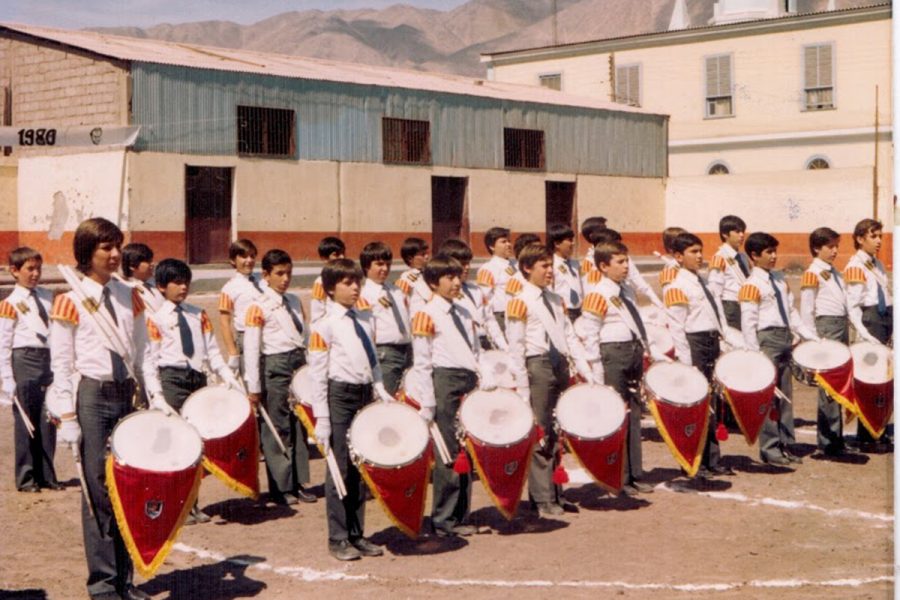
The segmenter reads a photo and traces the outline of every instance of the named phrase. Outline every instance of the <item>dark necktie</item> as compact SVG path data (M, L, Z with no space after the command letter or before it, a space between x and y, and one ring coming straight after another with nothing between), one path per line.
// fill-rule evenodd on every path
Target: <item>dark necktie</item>
M736 259L740 269L743 274L745 278L749 276L750 273L749 266L746 261L746 257L742 253L738 252L736 255Z
M35 289L31 289L30 294L37 308L38 313L45 326L49 326L49 319L46 310L40 300ZM47 343L47 337L42 334L37 334L38 339L43 343Z
M714 311L717 321L721 328L721 319L718 308L713 297L711 293L708 289L707 285L703 278L698 273L697 276L698 280L708 301L712 307Z
M785 326L789 326L789 320L781 293L776 283L774 272L770 272L769 276L778 307L779 312Z
M250 274L248 277L249 282L253 285L257 292L262 293L262 290L257 281L254 275Z
M577 306L579 302L579 296L577 292L574 288L570 288L570 301L571 307ZM578 271L573 266L571 261L567 259L565 262L565 264L568 269L574 277L576 281L578 278Z
M407 333L402 317L397 306L397 304L391 294L385 290L385 298L389 304L392 313L401 336L405 337Z
M466 332L465 328L457 312L457 307L451 302L449 311L454 324L458 331L465 341L467 345L471 348L472 344L470 339Z
M144 281L142 284L148 291L152 293L153 289L153 286L148 282L150 281Z
M549 357L552 365L556 368L561 361L562 356L561 355L558 348L556 347L548 333L546 337L549 348ZM543 303L547 309L553 321L557 320L550 300L548 291L545 288L541 293L541 298Z
M290 305L287 296L282 296L283 300L283 305L285 309L289 315L296 329L301 336L303 335L303 326L302 324L295 314Z
M833 265L830 267L830 271L835 282L839 289L843 290L842 286L840 282L839 275L837 271Z
M183 312L184 308L180 305L176 305L175 309L177 316L177 320L180 336L183 353L187 358L192 358L194 354L194 345L191 331Z
M887 312L886 298L884 290L877 278L876 280L877 304L877 311L880 316L885 316ZM874 258L867 263L874 276L877 271L877 262Z
M128 373L123 358L117 353L110 350L109 352L112 364L112 373L114 381L118 383L125 382L128 378ZM110 295L110 288L104 287L102 294L102 302L109 313L115 325L118 326L118 322L116 312L112 303Z
M377 362L375 351L369 338L365 331L357 319L357 316L353 309L350 309L347 314L351 320L356 334L363 346L371 369L375 369Z
M462 289L465 294L469 298L476 310L478 309L478 304L477 304L475 299L471 292L465 284L463 284Z
M640 315L637 309L625 295L623 288L620 288L620 292L619 296L632 318L640 333L641 339L645 346L649 349L649 343L646 330Z

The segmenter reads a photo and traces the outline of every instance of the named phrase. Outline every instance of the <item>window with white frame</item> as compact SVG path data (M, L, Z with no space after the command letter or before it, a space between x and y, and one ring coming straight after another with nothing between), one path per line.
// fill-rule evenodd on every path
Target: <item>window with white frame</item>
M543 74L539 75L539 80L540 86L550 89L557 90L557 91L561 90L561 73L553 73L551 74Z
M830 109L834 108L833 44L818 44L804 47L804 95L805 109L810 111Z
M641 74L641 67L639 63L632 65L627 65L617 66L616 70L615 93L615 102L637 107L641 106L641 90L640 86Z
M706 118L726 117L734 115L732 84L732 54L705 57L706 90L705 113Z

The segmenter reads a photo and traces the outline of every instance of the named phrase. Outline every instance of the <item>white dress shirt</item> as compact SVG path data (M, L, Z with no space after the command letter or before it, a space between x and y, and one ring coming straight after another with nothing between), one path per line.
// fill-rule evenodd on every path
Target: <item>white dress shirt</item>
M892 298L891 289L884 266L879 260L860 249L850 258L844 272L844 280L847 285L846 289L849 319L859 334L870 341L877 341L874 337L869 334L862 321L862 308L878 306L878 292L879 286L884 294L885 304L889 312L892 305Z
M819 316L846 317L848 313L847 309L846 284L838 271L830 264L816 257L804 273L801 281L800 304L800 314L803 321L810 329L815 330L815 318Z
M722 335L725 315L721 300L710 294L713 299L712 305L703 289L700 279L701 275L682 268L676 271L676 276L667 287L664 298L667 309L669 331L673 338L677 360L687 365L692 365L690 349L686 334L714 331Z
M366 301L371 308L374 327L374 339L376 344L406 344L411 343L410 327L410 317L403 291L391 283L379 284L370 279L366 279L360 292L361 297Z
M485 263L479 269L476 276L476 282L481 287L489 301L493 312L497 313L504 312L509 298L505 292L508 280L516 274L517 270L511 260L494 255Z
M640 339L640 331L623 302L621 295L623 294L636 306L633 293L628 286L619 284L607 277L603 277L585 297L582 315L578 322L578 330L582 338L587 354L586 358L592 365L594 372L598 374L601 356L599 344L635 341Z
M305 347L305 337L307 333L301 305L298 297L291 293L279 294L270 288L266 288L263 294L248 306L245 319L244 348L244 371L248 392L260 394L261 388L260 359L265 356L288 352ZM294 325L291 314L300 322L302 332Z
M219 312L232 314L233 320L233 325L236 331L244 333L246 320L246 311L250 304L262 294L263 286L257 281L258 290L253 284L248 276L237 273L225 284L221 291L219 301Z
M497 349L505 351L508 347L505 335L502 330L491 307L491 305L480 286L464 281L460 297L457 302L467 309L474 319L478 337L486 335Z
M411 268L406 271L396 280L395 285L405 294L408 305L408 311L410 315L414 314L420 310L429 301L432 296L431 290L425 281L421 271L418 269Z
M553 272L554 276L553 285L553 291L563 299L567 308L572 309L577 309L581 308L584 291L582 286L580 270L576 260L569 259L565 259L554 253L553 260Z
M325 292L322 282L321 274L315 280L311 290L310 309L310 323L315 322L326 315L328 306L331 301Z
M738 301L738 294L742 285L746 281L737 259L739 253L733 247L726 243L721 245L710 262L709 277L709 286L712 293L723 301ZM746 255L742 254L745 264L750 268L750 262Z
M153 279L149 279L145 282L139 280L135 278L130 278L124 281L139 292L148 314L156 313L165 301L165 298L156 286Z
M9 296L0 303L0 391L11 396L15 389L15 382L12 367L12 350L20 348L49 348L49 327L40 317L37 305L38 301L44 309L46 315L50 315L53 297L51 291L41 288L35 288L35 294L29 289L17 284Z
M753 350L760 350L758 332L764 329L775 327L789 328L792 333L799 335L806 340L818 340L818 335L803 323L795 306L793 296L781 272L771 272L774 276L774 283L780 294L788 322L784 321L779 308L770 272L755 266L738 294L741 305L741 329L746 346Z

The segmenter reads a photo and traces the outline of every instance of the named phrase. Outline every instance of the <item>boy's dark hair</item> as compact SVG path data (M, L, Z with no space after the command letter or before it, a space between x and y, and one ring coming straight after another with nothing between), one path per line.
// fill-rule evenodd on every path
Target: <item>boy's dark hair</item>
M597 246L597 245L615 242L622 242L622 236L618 231L608 228L600 229L594 231L591 237L592 241L592 245Z
M452 238L446 240L441 246L438 253L458 261L462 264L470 263L473 257L473 253L469 245L458 239Z
M289 254L285 251L278 249L270 249L263 257L261 267L263 272L270 273L275 266L287 264L292 265L293 263Z
M374 261L385 261L390 265L393 259L392 249L386 243L379 241L367 243L360 254L359 263L364 273L368 271Z
M321 273L323 288L327 295L333 295L336 284L348 278L357 283L360 283L364 277L362 270L352 259L343 258L329 261L324 266Z
M411 266L413 258L417 255L425 252L429 249L429 245L424 239L416 237L410 237L405 239L400 249L400 255L405 264Z
M254 243L250 239L239 239L232 243L229 248L229 258L232 262L238 257L244 257L251 256L255 258L258 254L258 251Z
M328 236L319 241L317 251L320 259L328 259L332 254L336 253L342 255L346 252L346 246L342 240L333 236Z
M600 216L593 216L584 220L581 227L581 233L584 239L590 243L594 243L592 240L592 234L597 230L606 228L607 218Z
M484 242L487 250L493 255L493 249L497 241L502 238L510 239L510 229L501 227L493 227L488 229L484 237Z
M184 262L180 260L172 258L167 258L160 261L157 265L154 272L154 278L157 286L164 288L170 283L185 283L190 284L192 277L192 272L189 266Z
M574 240L575 236L574 232L570 226L565 224L552 224L547 231L547 245L555 252L557 245L566 240Z
M20 247L13 250L9 253L9 265L11 268L20 269L30 260L35 260L42 263L43 261L41 254L36 250L29 247Z
M688 232L684 232L675 236L673 240L671 240L669 249L673 254L678 253L683 254L690 246L699 245L702 247L702 240L694 234Z
M866 218L857 223L854 229L853 237L855 249L859 249L860 245L857 238L864 237L871 232L884 230L881 222L877 220L869 218Z
M459 261L446 255L438 254L430 259L426 264L423 270L423 276L426 283L430 287L438 285L441 278L445 276L461 276L462 270L462 266Z
M665 252L670 254L674 251L672 245L675 240L680 234L687 233L687 230L682 227L674 226L672 227L668 227L662 231L662 241Z
M744 244L744 249L748 256L752 259L756 256L760 256L762 252L768 249L774 249L778 247L779 241L773 236L764 232L754 232L747 237Z
M733 231L742 232L746 231L747 227L745 222L740 217L733 215L726 215L719 220L719 230L720 240L724 241L729 233Z
M614 255L628 255L628 248L622 243L618 241L610 241L599 244L595 247L594 256L595 264L599 270L601 264L610 264Z
M816 252L824 246L828 245L840 239L840 234L831 228L825 227L820 227L811 232L809 238L809 246L811 254L814 258L816 256Z
M540 238L536 233L521 233L516 239L513 245L514 256L518 259L519 255L525 247L536 244L541 244Z
M103 243L112 243L120 247L124 240L124 236L121 230L114 224L108 220L100 217L95 217L84 221L78 226L74 234L73 247L74 257L77 263L77 269L86 275L91 269L92 256L99 245Z
M143 262L152 262L154 254L151 248L145 244L141 243L129 243L122 248L122 270L126 278L132 277L133 271L137 267Z
M523 248L517 259L520 272L527 277L529 272L531 271L536 263L541 260L553 260L553 254L549 247L539 243L532 243Z

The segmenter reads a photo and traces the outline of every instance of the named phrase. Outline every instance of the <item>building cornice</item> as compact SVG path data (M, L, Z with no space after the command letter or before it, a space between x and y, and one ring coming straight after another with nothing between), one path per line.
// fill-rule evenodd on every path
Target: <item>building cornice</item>
M804 144L812 142L824 143L822 142L847 143L874 139L875 127L859 128L835 129L828 130L780 132L776 133L675 140L670 139L668 146L671 153L683 153L711 149L720 149L732 147L744 147ZM892 127L888 125L878 128L878 139L892 140Z

